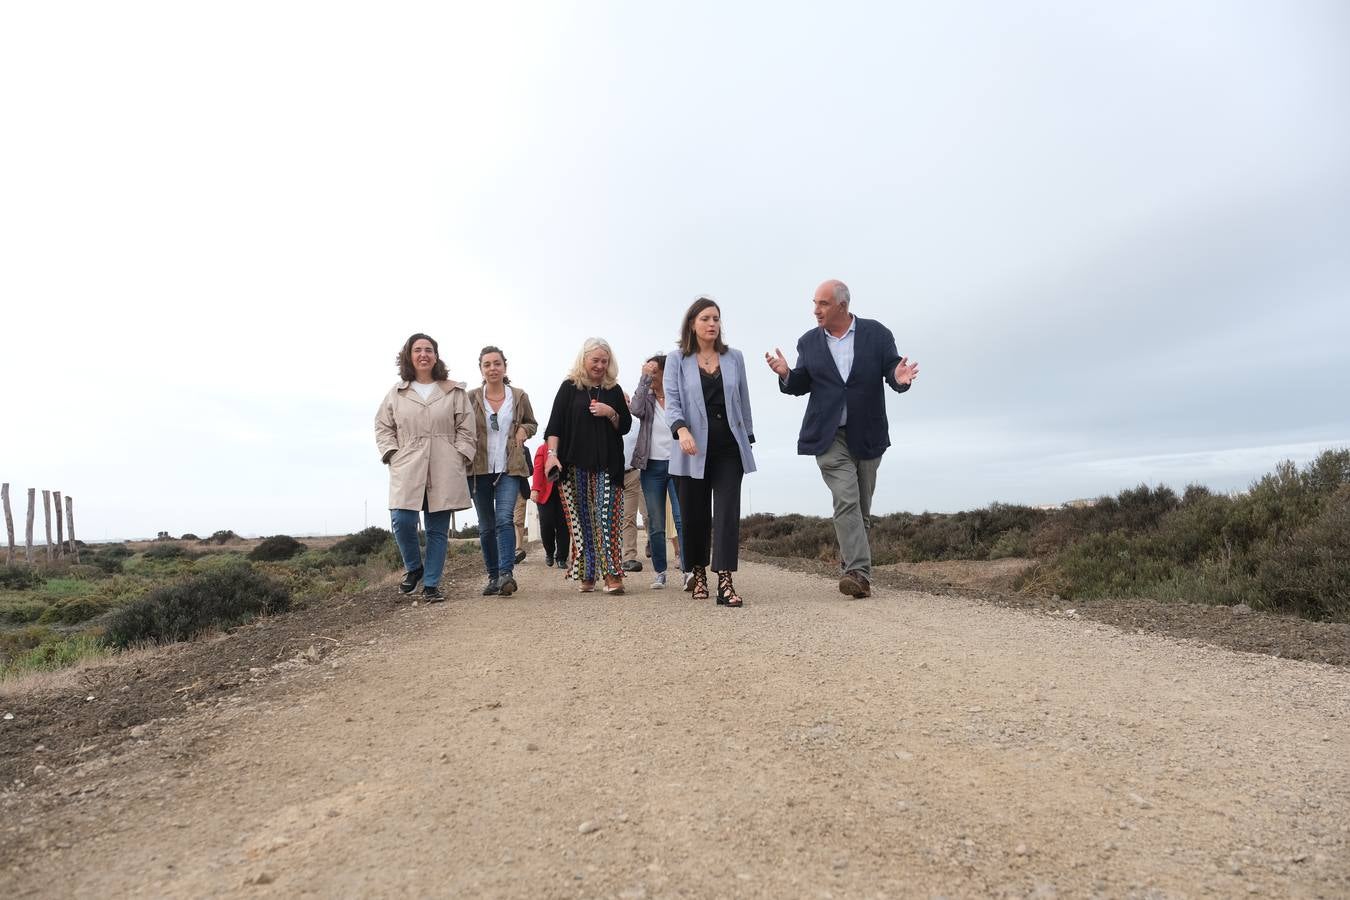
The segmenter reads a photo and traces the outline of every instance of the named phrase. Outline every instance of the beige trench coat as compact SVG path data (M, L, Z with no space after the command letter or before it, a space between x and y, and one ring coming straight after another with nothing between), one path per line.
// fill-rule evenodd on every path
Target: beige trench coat
M424 494L428 511L462 510L472 506L466 474L476 452L476 437L472 409L462 383L442 380L425 402L407 382L401 382L391 389L378 409L375 421L376 444L381 457L390 467L389 509L422 510Z

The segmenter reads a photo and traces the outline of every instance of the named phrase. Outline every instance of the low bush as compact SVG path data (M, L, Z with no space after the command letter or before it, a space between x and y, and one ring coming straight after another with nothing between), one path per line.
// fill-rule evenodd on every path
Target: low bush
M254 561L278 561L287 560L306 550L306 545L288 535L276 535L263 539L248 555L248 559Z
M154 590L109 616L106 638L111 645L121 648L147 641L166 643L191 639L209 628L237 626L258 616L284 611L290 607L290 593L275 581L257 572L248 563L239 563L193 577L177 584Z
M392 532L375 526L371 526L357 533L350 535L335 543L327 552L338 565L355 565L376 554L386 550L393 544Z
M221 545L233 541L237 541L242 539L236 533L231 530L217 530L211 534L208 538L202 539L201 543L211 543Z
M0 587L15 590L22 590L39 586L43 580L42 576L32 567L16 565L0 565Z
M145 560L168 560L180 558L186 555L185 549L178 543L157 543L145 550L142 555Z
M1030 537L1028 532L1021 528L1013 528L1002 533L994 542L989 551L988 557L990 560L1015 557L1026 557L1030 555Z
M1180 499L1167 490L1140 488L1124 492L1099 513L1066 510L1068 517L1057 516L1030 536L1031 551L1049 555L1044 564L1023 575L1019 589L1071 598L1135 596L1217 604L1242 603L1320 620L1350 622L1350 450L1326 451L1302 469L1286 461L1255 482L1247 493L1234 496L1217 495L1193 484ZM1104 524L1117 526L1106 532L1080 530Z
M37 622L48 608L48 604L40 600L21 596L0 600L0 622L12 625L19 625Z
M110 605L107 601L97 597L68 597L48 606L38 619L39 624L58 624L73 625L89 620L107 611Z
M133 555L131 550L121 543L102 546L89 557L90 563L105 572L112 574L121 572L125 561Z
M181 536L181 540L186 541L199 541L201 540L197 534L188 532L190 533L185 533Z
M1343 487L1337 492L1317 518L1270 549L1256 565L1255 580L1266 602L1277 608L1291 611L1308 618L1350 622L1350 487Z

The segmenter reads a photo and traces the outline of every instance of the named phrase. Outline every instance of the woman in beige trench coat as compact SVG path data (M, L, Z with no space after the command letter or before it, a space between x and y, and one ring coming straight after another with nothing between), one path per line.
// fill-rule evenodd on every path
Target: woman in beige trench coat
M468 508L471 504L466 474L476 452L476 436L471 407L462 383L449 380L446 366L439 359L437 341L420 332L408 338L397 359L402 380L388 392L375 417L376 442L382 461L390 467L389 503L393 533L406 568L400 591L412 594L420 580L424 584L423 596L429 603L444 600L439 588L446 556L451 512ZM424 514L427 538L426 557L424 564L417 532L419 511Z

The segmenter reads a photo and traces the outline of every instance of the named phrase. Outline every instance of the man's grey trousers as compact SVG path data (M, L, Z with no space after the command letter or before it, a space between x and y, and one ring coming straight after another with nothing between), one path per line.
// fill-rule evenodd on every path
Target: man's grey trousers
M845 428L839 428L829 449L815 458L824 480L831 492L833 500L833 520L844 570L858 572L871 581L871 555L867 532L870 525L871 505L881 458L861 460L852 455L847 445Z

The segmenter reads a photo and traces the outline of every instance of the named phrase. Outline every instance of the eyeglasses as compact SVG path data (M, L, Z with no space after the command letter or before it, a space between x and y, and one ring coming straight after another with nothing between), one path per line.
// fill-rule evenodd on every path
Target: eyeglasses
M489 419L491 430L496 431L500 431L499 425L498 414L494 412L490 414L490 418Z

